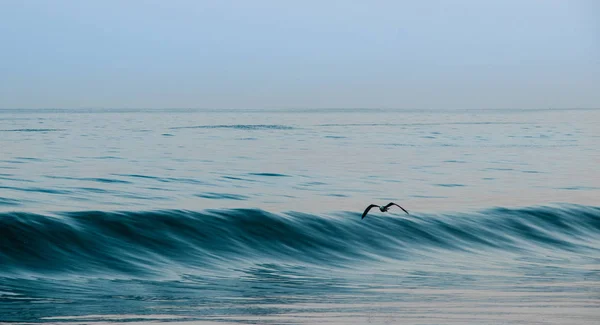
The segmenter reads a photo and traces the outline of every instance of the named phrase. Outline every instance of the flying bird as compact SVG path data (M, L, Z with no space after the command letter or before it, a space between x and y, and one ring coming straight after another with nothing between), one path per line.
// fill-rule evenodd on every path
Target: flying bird
M387 212L391 206L395 205L396 206L403 210L406 214L409 214L408 211L399 205L393 202L391 202L384 206L381 206L373 204L369 205L365 210L362 215L362 218L360 219L364 219L364 218L373 207L378 207L381 212Z

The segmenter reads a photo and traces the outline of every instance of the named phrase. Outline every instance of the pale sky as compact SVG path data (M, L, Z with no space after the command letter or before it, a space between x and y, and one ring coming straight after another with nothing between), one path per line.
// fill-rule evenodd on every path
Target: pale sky
M456 0L394 1L372 0L355 1L179 0L162 1L89 0L0 0L0 108L254 108L284 109L303 108L395 108L404 109L551 108L600 108L600 0Z

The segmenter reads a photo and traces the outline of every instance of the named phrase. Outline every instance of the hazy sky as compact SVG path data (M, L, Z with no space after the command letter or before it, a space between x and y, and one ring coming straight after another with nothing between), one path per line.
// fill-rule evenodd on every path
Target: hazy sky
M112 108L369 108L503 108L600 107L600 0L535 0L359 1L173 0L165 1L101 0L91 1L71 0L0 0L0 108Z

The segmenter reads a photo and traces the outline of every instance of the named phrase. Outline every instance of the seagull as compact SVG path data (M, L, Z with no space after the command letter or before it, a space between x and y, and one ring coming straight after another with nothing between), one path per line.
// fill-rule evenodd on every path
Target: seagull
M403 210L406 214L409 214L408 211L399 205L393 202L391 202L384 206L381 206L373 204L369 205L365 210L362 215L362 218L360 219L364 219L364 218L373 207L378 207L381 212L387 212L391 206L395 205L396 206Z

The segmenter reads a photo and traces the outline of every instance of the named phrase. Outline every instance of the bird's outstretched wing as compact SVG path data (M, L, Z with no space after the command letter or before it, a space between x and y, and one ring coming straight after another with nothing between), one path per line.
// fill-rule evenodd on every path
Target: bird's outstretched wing
M372 204L368 206L363 213L361 219L365 219L364 218L373 207L379 207L378 205Z
M404 209L404 208L397 204L393 202L388 203L385 207L386 209L392 206L393 205L397 206L398 207L403 210L406 214L409 214L407 210Z

